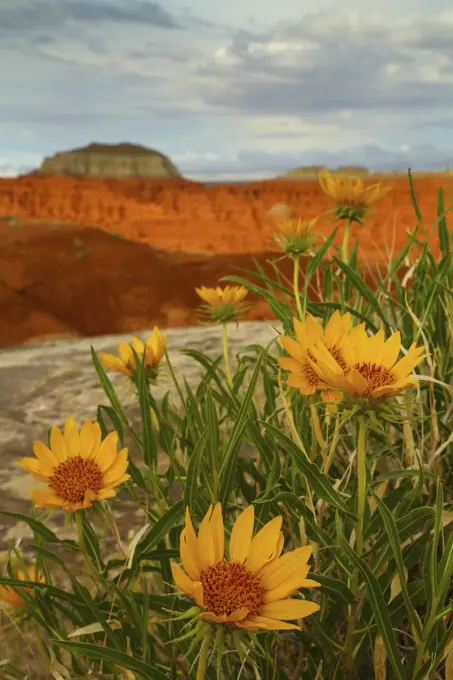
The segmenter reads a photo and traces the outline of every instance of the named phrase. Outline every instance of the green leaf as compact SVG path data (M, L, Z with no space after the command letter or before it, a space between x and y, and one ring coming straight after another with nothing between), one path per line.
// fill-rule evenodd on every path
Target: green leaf
M27 523L33 532L43 537L47 541L51 543L57 543L66 547L72 550L78 551L79 548L76 542L68 539L62 540L57 537L56 534L40 521L21 513L0 509L0 515L6 515Z
M360 293L372 307L384 324L387 332L390 332L390 328L386 318L382 310L382 306L369 286L365 282L361 276L354 270L346 264L334 256L334 259L336 263L345 274L352 282Z
M142 429L142 439L144 462L151 470L155 471L157 467L158 451L156 436L153 427L150 407L149 390L147 382L145 365L146 355L145 351L140 359L135 350L133 351L138 369L137 373L138 391Z
M58 599L64 600L71 604L71 607L76 607L79 603L79 599L76 595L46 583L14 579L0 576L0 585L4 585L18 587L26 587L45 591L50 596L52 596ZM62 565L64 567L64 561Z
M83 534L84 548L98 573L102 573L105 569L105 565L102 559L99 542L97 537L90 524L84 511L85 510L79 510L80 515L79 515L81 522Z
M99 405L97 411L97 419L98 421L102 420L102 411L106 412L111 420L114 428L117 431L122 449L124 446L124 432L122 424L120 419L116 411L112 407L104 405ZM103 439L108 434L107 430L103 431Z
M211 455L211 461L218 464L219 460L219 441L220 437L218 416L213 396L212 389L208 385L206 391L205 414L205 421L207 425L208 437L208 445Z
M188 506L191 513L195 494L197 489L197 483L200 472L200 470L203 454L206 448L206 444L208 435L208 428L206 428L201 435L190 457L187 474L184 498L185 505Z
M79 642L71 642L55 639L51 639L52 644L62 648L73 654L85 656L89 658L108 662L139 673L146 680L168 680L168 676L163 674L162 672L138 658L106 646Z
M132 571L144 554L147 552L153 547L159 544L162 539L168 534L170 530L179 523L183 515L184 505L183 501L178 501L174 506L169 509L167 513L160 518L151 528L144 538L137 544L133 560Z
M449 589L450 583L453 573L453 532L451 532L438 567L437 576L438 585L436 589L436 597L441 607L442 606Z
M418 230L418 225L412 234L409 235L409 239L399 253L392 262L390 268L389 273L389 277L393 278L395 274L404 261L416 241L416 237Z
M316 253L313 259L309 263L307 268L306 277L309 282L316 271L320 262L321 262L334 239L338 229L338 227L335 227L330 235Z
M426 522L434 517L434 510L430 507L423 507L421 508L416 508L406 515L400 518L396 519L396 524L401 543L414 536L414 534L425 529ZM388 537L384 534L380 534L373 547L373 551L377 552L381 550L384 546L388 546Z
M383 639L389 660L392 665L398 680L405 680L405 674L402 666L392 625L387 606L380 589L378 580L363 560L359 558L349 545L343 534L340 519L337 511L336 516L336 529L343 549L353 564L360 572L366 584L370 603L381 635Z
M423 219L421 213L416 197L414 184L411 169L408 169L408 175L411 195L412 201L416 215L422 229L424 229L423 223Z
M420 477L420 471L415 469L407 469L405 470L392 470L381 474L371 482L371 486L377 486L381 483L386 480L393 479L398 479L408 477ZM425 477L431 480L436 480L438 476L435 474L427 471L423 471Z
M263 421L258 421L280 445L286 453L289 453L299 469L307 479L312 488L322 499L327 501L333 506L355 520L356 516L351 512L346 504L332 485L328 477L318 470L315 464L311 463L295 442L290 439L279 429Z
M130 426L128 419L119 399L116 394L115 390L102 365L92 345L90 347L93 364L96 371L99 377L100 382L103 389L110 402L122 421L126 426L138 447L142 450L143 448L142 444L138 436Z
M309 576L314 578L313 579L321 584L323 593L326 592L330 594L334 599L339 600L348 605L354 603L355 598L352 592L344 582L340 580L327 577L317 573L314 573Z
M116 632L112 628L105 617L103 612L100 607L98 607L86 587L81 584L71 573L68 569L64 569L70 578L75 593L78 597L80 604L84 605L90 612L92 617L92 622L97 622L102 626L106 633L107 637L115 648L120 649L121 643L120 638Z
M184 383L186 391L187 396L186 409L186 415L189 407L190 410L191 418L192 422L195 421L200 431L203 427L203 421L200 413L199 406L198 402L194 395L189 383L184 376Z
M392 514L388 508L374 492L372 493L383 520L386 531L387 537L390 543L397 568L400 582L401 589L406 606L408 615L412 625L412 629L416 640L421 641L423 634L421 621L416 610L411 603L405 577L403 557L401 549L401 537L399 536L396 524Z
M442 484L440 479L437 479L437 485L435 515L433 533L433 537L429 554L430 568L430 581L431 591L434 595L437 590L438 583L437 579L438 555L438 548L439 540L442 530L442 518L444 497Z
M263 358L263 352L257 359L255 368L251 378L249 386L243 402L238 412L233 428L228 447L224 454L219 474L220 484L220 500L223 504L224 511L226 510L227 502L234 480L236 471L236 460L243 432L246 426L249 417L248 412L255 390Z

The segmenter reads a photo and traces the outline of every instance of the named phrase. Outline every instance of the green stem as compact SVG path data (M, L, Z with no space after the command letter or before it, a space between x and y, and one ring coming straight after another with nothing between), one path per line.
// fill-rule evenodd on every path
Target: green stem
M205 680L206 676L206 671L208 659L209 650L212 637L212 633L211 630L207 630L204 637L201 645L201 649L199 657L197 673L196 680Z
M96 584L97 584L99 577L95 567L86 549L86 545L84 533L84 520L83 513L86 511L82 510L76 510L74 514L75 514L75 519L79 544L83 554L85 563L91 576L92 576Z
M357 493L358 497L357 504L356 543L355 552L360 558L363 550L363 528L366 494L366 444L367 426L365 418L359 415L359 427L357 453ZM352 574L350 587L355 599L349 616L345 647L346 664L349 674L351 674L354 662L353 653L353 640L355 620L357 610L358 582L359 573L356 568Z
M430 614L423 629L423 634L422 639L419 643L417 647L417 653L415 662L414 667L413 676L414 680L417 676L419 670L423 663L423 661L426 651L426 644L428 640L429 636L434 625L436 620L435 616L438 605L438 600L436 596L433 600Z
M348 264L349 258L349 243L351 228L351 220L349 217L346 221L344 234L342 246L342 259L343 263Z
M359 557L361 556L363 547L363 526L366 495L366 443L367 427L365 417L359 416L359 433L358 440L357 463L358 491L358 500L357 509L358 519L356 531L356 551Z
M230 366L228 354L228 345L227 328L227 324L223 322L223 349L225 365L225 370L228 382L232 390L233 388L233 381Z
M305 314L302 308L300 295L299 284L299 263L300 255L294 255L293 286L295 295L297 311L300 319L303 324L305 318ZM306 307L306 295L304 295L304 310Z

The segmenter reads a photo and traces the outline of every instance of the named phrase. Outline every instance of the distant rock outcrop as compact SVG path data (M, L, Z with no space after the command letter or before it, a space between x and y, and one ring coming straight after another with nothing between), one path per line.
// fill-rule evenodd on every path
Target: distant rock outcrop
M366 177L370 174L367 168L360 166L340 166L333 170L321 165L314 165L310 166L306 166L297 168L290 170L276 178L282 180L318 180L318 173L322 170L328 170L332 173L333 172L356 177Z
M67 175L71 176L124 178L128 177L143 178L181 177L180 173L167 156L154 150L138 145L126 143L116 144L104 144L92 143L85 147L63 152L59 152L52 156L45 158L38 171L39 175Z
M336 172L347 175L358 177L366 177L370 174L369 170L365 167L361 166L340 166L334 171Z
M317 180L317 175L320 170L326 169L326 167L321 165L314 165L312 166L305 166L296 168L288 171L282 175L278 176L277 179L284 180Z

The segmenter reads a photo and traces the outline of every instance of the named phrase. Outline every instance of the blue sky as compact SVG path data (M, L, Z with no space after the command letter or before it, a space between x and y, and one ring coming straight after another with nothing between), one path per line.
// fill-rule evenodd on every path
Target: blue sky
M269 178L294 167L313 164L361 164L373 169L433 169L453 166L453 15L451 0L380 0L379 4L348 0L164 0L160 3L143 0L0 0L0 174L7 175L35 168L44 156L95 142L134 142L166 153L187 178L212 180Z

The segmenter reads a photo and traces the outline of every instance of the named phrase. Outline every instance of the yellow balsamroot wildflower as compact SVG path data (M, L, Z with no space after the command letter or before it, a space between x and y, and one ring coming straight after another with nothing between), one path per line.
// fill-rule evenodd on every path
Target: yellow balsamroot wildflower
M311 249L314 243L314 238L313 229L317 222L318 218L312 220L290 219L282 222L277 225L278 231L273 234L275 242L285 251L287 255L303 255L308 253Z
M20 595L11 588L4 585L0 585L0 601L4 602L11 607L18 609L25 607L27 603ZM42 574L38 579L36 576L35 568L28 568L26 573L18 569L14 577L18 580L25 581L37 581L43 583L45 582L45 578ZM24 590L29 593L31 593L31 589L25 586Z
M57 426L52 427L50 438L50 448L40 441L33 441L33 451L36 457L26 457L16 462L35 478L48 484L46 488L34 488L29 495L35 502L36 507L56 509L61 508L70 512L91 507L95 501L107 499L116 496L115 488L131 477L126 472L128 465L128 449L124 448L117 452L118 433L113 431L101 441L101 429L97 422L86 421L79 432L73 417L67 417L63 434Z
M124 342L118 343L118 349L119 357L109 353L99 352L98 355L104 368L108 370L119 372L128 377L132 377L137 368L136 362L133 349L141 360L145 353L145 370L150 377L155 377L157 367L164 356L167 342L167 333L161 335L157 326L155 326L152 335L147 339L145 344L138 338L133 336L130 344Z
M360 223L365 215L370 205L380 199L390 191L393 187L382 187L380 183L365 187L363 180L361 178L350 176L346 176L340 173L331 174L328 170L323 170L318 173L318 181L323 192L334 200L336 208L336 218L339 220L346 220L355 221Z
M364 330L364 324L351 329L351 316L349 312L342 316L337 309L332 316L324 329L311 314L307 314L303 324L296 316L293 320L296 340L284 335L280 335L280 342L284 349L289 353L291 357L282 357L278 359L280 367L291 372L287 380L288 387L298 388L302 395L310 395L320 391L323 401L333 401L341 398L341 394L331 388L328 382L321 377L321 373L316 371L313 365L317 361L313 352L316 345L320 343L332 357L343 372L348 371L348 366L342 350L342 341L345 336L360 333L360 329Z
M249 305L243 301L249 291L243 286L231 286L227 285L223 290L219 285L215 288L211 288L203 286L199 288L195 288L196 293L206 304L201 306L202 312L209 317L208 323L224 323L228 321L237 321L245 312L248 309Z
M180 537L180 555L184 570L176 563L171 564L172 573L177 586L188 596L194 599L203 612L199 617L207 621L219 623L230 623L240 628L251 630L302 629L287 621L305 618L319 610L319 605L306 600L290 598L301 587L318 587L319 583L306 578L309 570L307 563L312 553L311 545L281 555L284 541L281 530L282 520L280 516L267 523L253 538L254 518L254 509L251 505L239 515L233 527L229 543L229 559L224 558L224 545L225 539L221 503L209 508L202 522L197 537L187 508L185 526Z
M413 370L428 354L424 353L424 347L418 347L413 343L404 357L398 361L401 347L401 336L398 330L386 341L383 329L373 336L368 336L364 328L360 327L352 338L345 335L341 343L341 351L347 366L347 371L321 342L311 349L315 360L308 359L321 379L331 387L350 397L362 399L380 399L394 396L417 384L417 380L409 376Z

